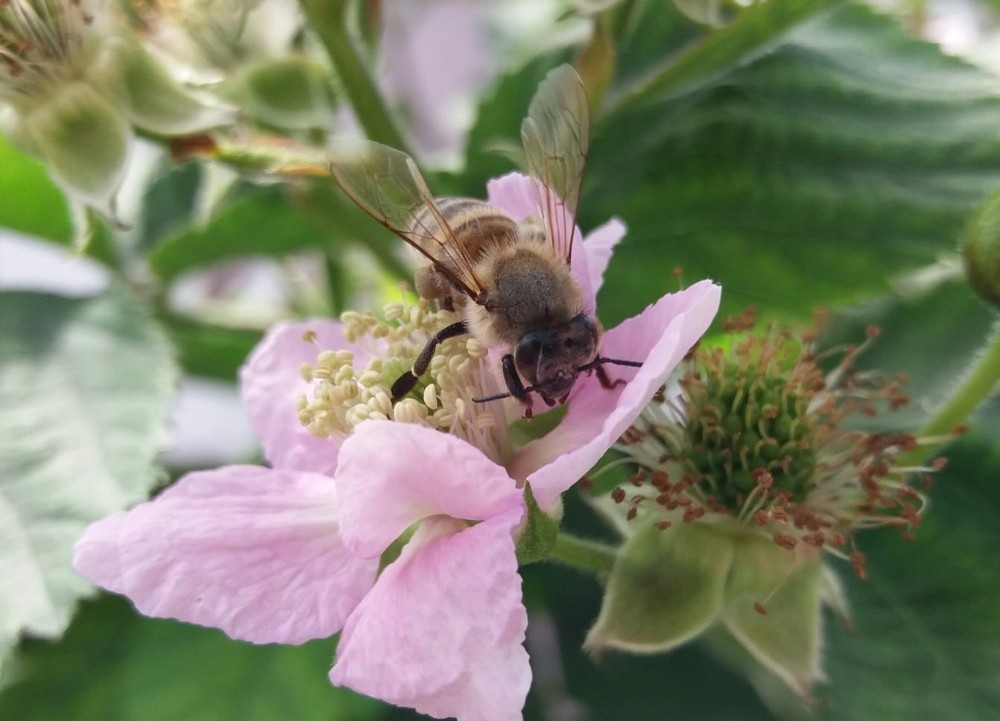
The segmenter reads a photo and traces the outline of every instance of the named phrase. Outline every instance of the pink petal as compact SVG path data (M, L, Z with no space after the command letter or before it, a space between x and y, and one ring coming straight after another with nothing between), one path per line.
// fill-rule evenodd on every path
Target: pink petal
M327 349L352 349L362 364L367 362L366 354L345 341L340 323L326 320L316 320L306 322L281 324L272 328L254 350L241 370L241 388L243 400L253 428L261 442L266 458L274 467L331 474L336 467L338 439L318 439L310 435L299 421L295 403L299 395L308 393L310 386L301 376L300 368L303 363L314 364L320 351ZM315 334L315 341L304 340L306 332Z
M639 369L609 365L604 366L611 378L629 380L623 387L605 390L594 376L578 381L569 401L566 416L556 429L522 448L507 466L513 478L528 480L540 505L546 508L589 470L631 424L688 351L708 328L718 309L721 289L709 281L702 281L680 292L665 296L637 316L627 320L605 334L601 352L605 357L641 361L645 364Z
M351 552L364 557L377 557L412 524L429 516L440 514L463 520L484 520L507 510L521 507L522 495L506 471L469 443L448 434L412 424L373 420L361 423L342 446L336 480L341 506L340 526L344 544Z
M459 721L521 721L521 710L530 684L531 672L523 642L527 623L511 532L520 520L521 510L514 510L471 527L452 519L437 517L428 519L348 620L340 640L336 663L329 675L333 683L438 718L456 717Z
M374 582L378 561L358 559L346 552L339 541L336 494L332 479L323 475L246 466L231 466L211 471L190 473L154 500L91 525L75 547L74 565L79 572L107 589L130 597L140 612L222 629L233 638L260 643L298 643L335 634Z
M590 284L594 295L599 291L603 283L603 277L615 247L625 235L627 226L617 217L612 219L588 233L583 242L590 274Z

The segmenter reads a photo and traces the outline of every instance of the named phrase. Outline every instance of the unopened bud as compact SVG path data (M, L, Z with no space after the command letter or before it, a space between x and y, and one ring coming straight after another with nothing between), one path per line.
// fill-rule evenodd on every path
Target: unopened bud
M53 177L70 191L99 207L107 207L123 178L131 134L131 130L122 116L89 84L77 81L62 87L46 102L37 106L24 118L21 126L31 147L45 160Z
M236 103L252 118L266 125L289 130L305 130L324 127L329 123L333 113L333 100L329 75L322 65L307 57L290 57L263 61L251 65L241 72L224 91L225 96Z
M88 78L119 102L123 111L136 126L153 133L166 136L186 135L204 131L230 122L234 114L232 109L205 101L179 83L140 45L130 39L111 37L104 42L99 55L88 69Z
M991 194L980 206L969 223L961 240L961 246L967 277L974 290L985 300L996 308L1000 309L1000 189Z

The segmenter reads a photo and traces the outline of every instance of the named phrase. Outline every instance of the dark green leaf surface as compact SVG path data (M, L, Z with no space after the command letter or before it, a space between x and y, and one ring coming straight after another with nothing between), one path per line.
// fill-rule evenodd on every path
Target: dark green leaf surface
M163 278L169 279L186 270L206 266L226 260L256 256L281 257L304 250L323 247L329 240L318 227L290 202L289 190L282 186L273 186L241 197L223 209L205 225L188 227L158 244L150 255L150 262L154 271Z
M914 543L903 543L892 532L861 536L862 548L868 558L869 579L863 582L849 576L849 568L843 571L856 629L850 633L832 623L826 636L827 669L831 684L819 693L830 700L825 718L835 721L878 719L888 721L933 721L944 718L977 720L994 718L1000 702L1000 567L996 559L997 529L1000 525L1000 456L996 454L993 430L955 445L949 452L952 463L934 482L931 510Z
M799 24L767 52L696 93L679 97L669 92L623 110L598 126L582 210L584 228L617 213L629 223L629 235L612 263L601 305L605 320L619 320L672 286L671 269L682 265L689 280L707 276L723 282L723 313L731 313L748 304L802 318L815 303L833 303L888 289L890 275L922 265L952 248L968 213L1000 179L1000 92L994 79L907 35L895 22L860 6L850 5Z
M329 685L326 674L333 658L333 639L315 641L303 646L257 646L231 640L218 631L137 616L124 599L104 597L84 605L61 644L34 642L24 644L9 687L0 696L0 721L50 721L55 718L76 721L217 721L362 721L381 717L380 704Z
M177 380L172 354L164 335L132 297L114 287L101 296L82 300L29 292L0 293L0 459L0 568L4 569L0 593L0 654L21 633L57 638L66 626L78 598L91 591L91 586L71 569L72 546L88 524L145 498L157 478L152 461L163 441L165 419Z
M170 315L161 318L176 348L182 368L189 374L225 381L236 380L238 370L261 338L260 331L206 324L174 315Z

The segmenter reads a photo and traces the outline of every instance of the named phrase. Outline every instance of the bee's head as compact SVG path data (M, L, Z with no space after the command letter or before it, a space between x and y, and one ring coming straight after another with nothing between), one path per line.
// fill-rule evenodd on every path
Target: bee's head
M554 399L561 399L571 390L582 367L594 360L598 354L599 332L596 322L582 312L563 325L550 328L534 330L524 334L518 342L513 354L517 371L532 389L537 391L545 401L551 404Z

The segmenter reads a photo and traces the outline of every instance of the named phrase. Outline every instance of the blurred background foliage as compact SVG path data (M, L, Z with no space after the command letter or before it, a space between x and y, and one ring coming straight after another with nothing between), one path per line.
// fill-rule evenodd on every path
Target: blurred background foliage
M456 164L420 156L436 193L484 196L485 181L517 167L519 123L540 79L558 62L576 62L595 105L590 161L579 217L585 231L616 215L630 228L609 269L598 303L603 324L613 325L677 285L676 267L688 282L708 276L723 284L723 317L754 304L763 318L801 326L820 307L833 309L827 343L859 340L872 322L885 331L862 363L908 377L912 406L879 422L915 430L951 391L991 332L996 316L967 289L955 247L969 214L1000 181L1000 79L993 70L947 54L920 35L934 6L915 1L898 7L818 0L778 0L749 4L709 0L548 2L531 39L510 46L481 90ZM326 678L335 643L321 640L299 648L256 647L227 640L220 632L138 617L121 598L94 597L67 566L72 541L88 522L137 501L186 468L157 456L177 375L234 383L239 366L269 323L284 318L376 305L412 272L400 245L346 201L327 178L274 174L235 155L179 161L161 153L137 189L138 216L126 228L70 205L39 162L0 138L0 226L76 252L107 268L107 288L92 298L6 290L0 296L0 503L0 567L34 579L27 587L0 586L0 654L9 653L0 698L0 720L396 719L415 716L328 686ZM831 617L826 629L826 683L812 709L793 701L771 680L726 667L701 646L662 656L588 658L579 647L600 606L600 580L545 563L524 568L535 682L526 709L527 719L893 719L991 719L1000 701L1000 566L996 558L1000 512L1000 448L995 401L979 409L967 435L947 448L950 466L935 478L930 514L911 545L884 531L861 536L870 574L864 581L841 569L853 610L852 629ZM351 43L368 67L378 66L380 3L334 3L321 12L306 2L317 35ZM283 293L269 308L244 304L245 274L264 258ZM353 71L347 60L332 57L338 112L349 115ZM603 532L580 499L569 499L567 526L596 535ZM415 148L418 115L396 106L398 129ZM999 6L991 2L966 7L989 29ZM322 145L322 133L286 133L302 150ZM382 132L363 116L355 122L372 135ZM409 0L427 12L436 0Z

